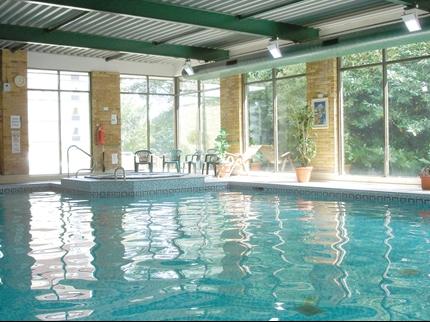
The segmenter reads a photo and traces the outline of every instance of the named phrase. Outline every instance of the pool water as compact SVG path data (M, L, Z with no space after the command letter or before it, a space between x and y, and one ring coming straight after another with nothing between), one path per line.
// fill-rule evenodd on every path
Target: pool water
M375 203L323 201L269 193L248 192L209 192L130 199L82 199L53 192L9 195L0 195L0 320L272 320L430 320L430 209L409 205L387 205Z

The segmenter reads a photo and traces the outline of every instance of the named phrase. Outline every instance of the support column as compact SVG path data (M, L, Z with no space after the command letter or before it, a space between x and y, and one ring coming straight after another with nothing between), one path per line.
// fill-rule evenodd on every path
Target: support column
M334 57L333 59L309 63L307 65L307 97L309 106L311 106L312 99L317 98L322 95L324 98L328 98L328 128L314 129L313 132L316 136L316 146L317 154L315 158L312 162L315 172L335 174L338 174L338 111L337 88L337 61Z
M0 94L0 174L5 175L27 175L29 172L28 153L29 149L28 138L28 120L27 97L27 84L20 87L15 84L15 77L19 75L27 79L27 51L23 50L19 50L14 53L6 49L0 50L0 79L1 83ZM11 115L20 117L21 128L11 129ZM14 136L14 143L20 143L15 145L15 151L12 150L12 136ZM10 87L6 92L3 87L6 82Z
M102 125L105 131L106 141L104 147L104 163L106 171L113 170L121 164L121 120L120 97L120 77L119 73L111 72L91 72L91 91L92 113L92 151L97 163L96 171L102 171L103 159L103 147L100 145L96 145L97 125ZM112 154L117 154L118 160L118 164L112 164ZM116 115L117 119L117 124L111 124L112 115Z
M234 153L243 153L242 138L242 117L243 87L242 75L237 75L221 79L220 99L221 109L221 128L224 128L227 132L230 145L229 152Z

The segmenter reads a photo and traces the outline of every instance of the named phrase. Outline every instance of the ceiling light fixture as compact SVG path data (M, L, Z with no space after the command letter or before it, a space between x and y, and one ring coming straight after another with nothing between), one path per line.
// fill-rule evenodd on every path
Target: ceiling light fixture
M185 71L185 73L189 76L195 75L194 74L194 70L191 64L191 63L190 59L186 59L185 63L183 67L183 71Z
M279 47L279 41L277 38L269 41L269 46L268 44L267 48L274 59L282 57L282 55L281 51Z
M419 21L418 16L417 10L416 8L408 10L405 10L403 15L401 17L409 31L410 32L420 31L422 29Z

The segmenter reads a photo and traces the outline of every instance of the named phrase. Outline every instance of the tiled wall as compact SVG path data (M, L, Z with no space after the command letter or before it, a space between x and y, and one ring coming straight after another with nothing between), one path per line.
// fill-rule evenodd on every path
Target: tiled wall
M227 130L228 136L228 140L230 144L229 152L234 153L240 153L243 151L241 138L242 134L242 83L242 76L240 75L233 76L221 79L221 84L220 93L221 97L220 101L221 111L221 127Z
M316 143L317 153L316 157L312 162L315 172L332 173L337 173L338 167L338 152L337 133L338 129L337 86L337 59L327 60L309 63L307 65L307 100L310 107L312 98L318 98L318 94L322 94L324 98L328 98L329 109L328 120L328 128L315 129L313 132L316 138Z
M1 87L5 83L9 83L12 89L7 92L0 88L0 173L4 175L15 175L19 174L24 175L29 173L28 158L28 123L27 100L27 86L19 87L15 85L14 80L17 75L27 77L27 51L19 50L14 53L4 48L0 53L0 67ZM12 133L10 119L10 115L18 115L21 119L21 128L12 130L19 132L20 153L12 153Z
M93 154L97 162L97 171L101 171L103 162L103 146L95 144L95 141L97 124L101 124L105 130L106 140L104 147L104 162L106 171L115 169L121 163L121 120L120 97L120 77L119 73L109 72L100 72L91 72L91 92L92 114L92 131L93 135L92 144ZM111 125L111 118L112 114L117 115L117 125ZM118 157L118 164L112 164L112 156L115 152Z

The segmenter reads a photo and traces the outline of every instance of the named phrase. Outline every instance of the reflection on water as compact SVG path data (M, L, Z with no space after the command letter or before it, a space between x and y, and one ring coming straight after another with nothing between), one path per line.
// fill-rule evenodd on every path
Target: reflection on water
M430 286L428 256L430 250L429 221L420 215L424 210L410 207L390 208L373 204L307 200L262 193L227 192L169 196L146 199L77 200L54 193L37 193L9 198L0 195L0 317L11 319L69 320L76 319L204 319L211 320L228 319L293 320L318 319L428 319L430 315L429 301L421 301Z

